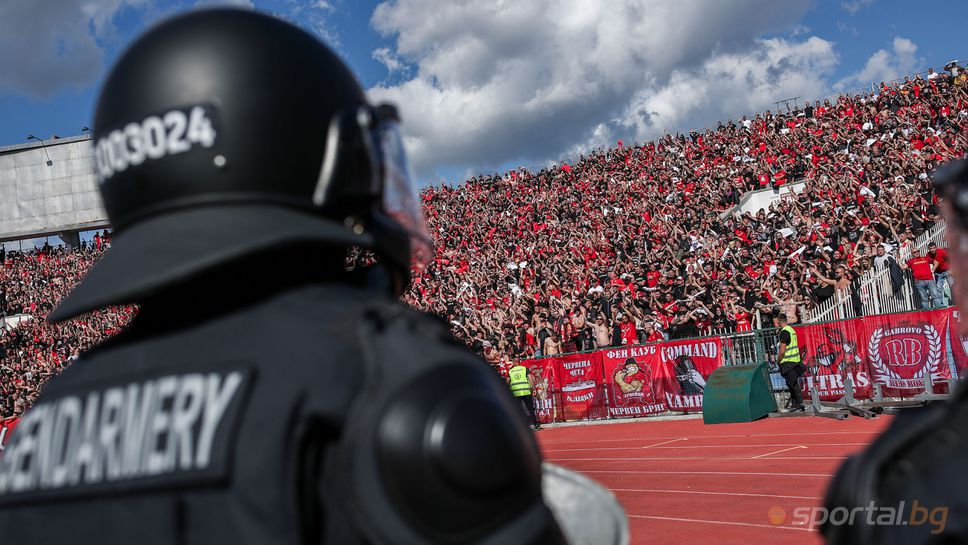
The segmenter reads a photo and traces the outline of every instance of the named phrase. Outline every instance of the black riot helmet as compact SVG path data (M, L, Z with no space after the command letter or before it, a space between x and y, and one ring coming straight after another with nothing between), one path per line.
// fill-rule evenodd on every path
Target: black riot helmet
M77 288L49 317L55 321L108 305L140 301L218 265L285 244L318 245L332 250L353 246L371 249L391 274L397 294L408 284L411 265L426 263L432 249L398 131L399 119L393 105L370 106L355 76L331 50L312 35L284 21L249 10L213 9L196 11L167 20L145 33L123 53L107 77L96 105L93 136L96 178L114 234L111 248Z

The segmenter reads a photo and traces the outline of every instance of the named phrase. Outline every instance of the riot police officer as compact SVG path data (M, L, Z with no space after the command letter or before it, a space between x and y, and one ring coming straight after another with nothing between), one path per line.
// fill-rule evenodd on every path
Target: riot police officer
M559 544L571 542L622 542L628 535L613 498L583 478L552 466L542 472L539 451L506 387L479 360L453 340L445 326L391 299L407 286L411 267L429 259L432 251L397 130L399 118L393 106L370 106L354 76L324 44L292 25L253 11L218 9L178 16L148 31L124 52L105 80L96 108L93 140L97 181L114 233L112 248L50 316L55 322L111 305L139 303L140 311L128 330L85 354L50 384L19 426L0 461L0 533L8 543L96 543ZM344 270L348 251L368 250L380 264L352 275ZM563 496L593 511L600 503L614 508L594 516L558 506Z
M827 518L822 530L829 545L919 545L968 542L968 507L962 479L968 458L965 442L968 438L968 387L961 381L947 402L939 402L917 410L908 410L897 416L891 426L862 453L847 460L839 470L828 491L826 500ZM948 220L946 233L952 257L952 270L956 276L956 301L966 301L964 273L968 268L968 162L960 160L939 169L934 179L937 190L945 199L943 206ZM962 319L959 328L961 337L968 337L968 320Z

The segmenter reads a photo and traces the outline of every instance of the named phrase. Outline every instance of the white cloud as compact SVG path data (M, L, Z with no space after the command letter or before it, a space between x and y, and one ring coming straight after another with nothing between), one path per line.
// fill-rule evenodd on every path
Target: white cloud
M372 58L385 65L390 74L396 72L402 69L404 65L397 56L394 55L388 47L382 47L372 51Z
M841 7L846 11L852 15L856 14L859 11L874 4L876 0L849 0L841 3Z
M310 2L305 0L288 0L289 9L279 15L308 30L315 33L334 49L339 50L342 44L338 31L333 27L329 18L337 9L333 2L326 0L315 0Z
M369 90L372 100L391 100L400 106L408 148L418 172L426 178L439 168L470 165L482 171L510 161L538 162L559 157L564 153L614 141L655 136L663 126L674 130L684 123L702 126L741 112L769 106L778 98L822 92L823 78L837 60L830 43L815 37L803 41L757 40L764 34L786 30L798 21L809 6L808 0L711 2L704 0L684 0L674 3L654 0L487 2L453 2L446 0L398 0L378 5L370 22L381 34L396 41L389 52L415 68L415 74L396 85L379 85Z
M749 51L738 53L715 54L696 68L675 71L665 85L640 90L616 122L632 130L631 134L640 140L650 139L677 129L701 128L711 122L759 112L773 106L775 100L799 96L805 99L818 97L825 93L825 77L833 71L838 61L832 43L816 37L812 37L802 42L792 42L780 39L759 40Z
M0 74L0 92L8 91L33 97L48 97L68 88L82 88L92 83L103 69L103 51L99 41L112 38L116 32L113 23L114 17L122 8L147 5L148 0L45 0L33 2L27 1L0 2Z
M884 49L879 50L869 57L863 68L859 71L837 82L834 87L839 90L844 90L854 87L866 87L872 83L877 84L883 81L890 81L907 74L913 73L924 64L924 60L917 56L917 45L907 38L895 37L893 41L891 52Z

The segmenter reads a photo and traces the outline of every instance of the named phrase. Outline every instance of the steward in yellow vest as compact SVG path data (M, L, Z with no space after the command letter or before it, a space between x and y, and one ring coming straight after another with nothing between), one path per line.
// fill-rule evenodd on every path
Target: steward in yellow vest
M793 364L801 362L801 357L798 344L798 338L794 329L790 325L786 325L781 328L781 333L785 332L789 336L789 340L784 343L781 339L781 343L786 344L785 350L781 354L780 363L793 363ZM782 339L786 339L785 335Z
M784 378L790 392L789 411L804 411L803 397L799 379L806 371L806 367L802 362L797 335L793 328L789 326L787 316L781 313L776 318L780 327L777 359L781 376Z
M519 364L511 368L509 372L509 382L512 393L515 397L519 397L531 395L531 390L530 383L527 376L528 372L527 368Z
M530 383L528 379L528 369L518 363L508 371L510 389L512 393L521 403L534 429L541 429L540 423L538 422Z

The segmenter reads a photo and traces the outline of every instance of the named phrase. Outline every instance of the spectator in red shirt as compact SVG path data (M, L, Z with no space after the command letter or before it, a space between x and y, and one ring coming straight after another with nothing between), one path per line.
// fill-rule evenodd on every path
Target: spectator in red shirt
M941 298L934 275L935 262L929 257L920 255L920 251L916 245L912 245L911 253L912 257L903 264L902 268L906 268L911 270L914 278L915 286L921 301L921 305L924 310L941 306Z
M620 320L621 338L621 343L624 345L634 345L638 343L638 338L634 321L631 315L625 313Z
M664 340L663 334L656 330L654 322L648 321L644 322L642 337L640 340L644 343L649 343L660 342Z
M950 275L950 259L947 249L938 249L936 243L933 242L928 245L928 250L927 257L931 258L934 262L934 271L935 279L939 292L943 292L945 283L950 290L953 285L953 279Z
M732 318L736 325L736 332L752 331L752 327L751 320L752 316L746 309L733 303L731 307Z

